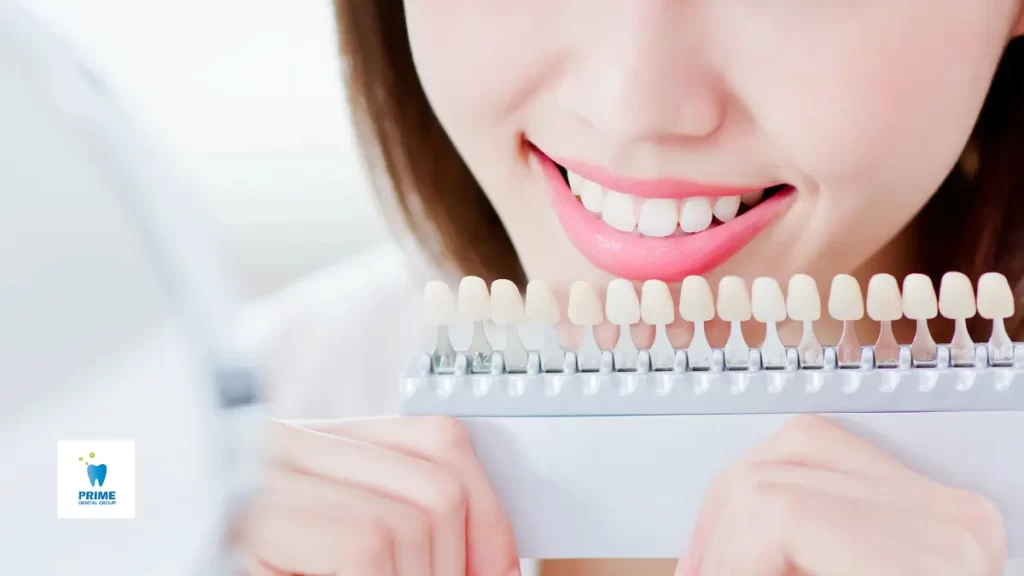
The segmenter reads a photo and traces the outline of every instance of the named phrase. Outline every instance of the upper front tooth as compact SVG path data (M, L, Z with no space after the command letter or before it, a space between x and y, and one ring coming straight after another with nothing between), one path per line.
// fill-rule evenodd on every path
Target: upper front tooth
M569 186L575 195L579 196L586 180L571 171L567 171Z
M709 199L705 197L692 197L682 201L679 220L682 231L690 233L703 231L709 227L712 221L712 207Z
M678 223L678 213L676 201L671 199L647 199L642 203L638 220L638 230L643 234L648 236L663 237L669 236L676 230Z
M717 199L714 204L713 209L713 215L718 218L721 222L728 222L736 217L740 204L740 196L724 196Z
M632 232L636 226L637 220L632 197L612 190L605 190L604 204L602 210L602 219L612 227L618 230L626 232Z
M592 182L581 179L578 185L579 191L579 195L584 206L588 210L595 213L601 213L603 209L605 198L605 191L598 185Z

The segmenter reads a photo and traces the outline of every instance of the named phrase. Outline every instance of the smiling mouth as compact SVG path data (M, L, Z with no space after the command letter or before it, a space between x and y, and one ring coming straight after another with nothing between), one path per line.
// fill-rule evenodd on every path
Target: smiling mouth
M616 276L633 280L659 279L668 282L677 282L690 275L703 275L722 264L754 239L791 205L796 189L787 183L775 183L765 186L724 186L663 179L647 180L619 177L599 168L564 159L553 160L534 147L531 152L549 186L557 215L571 242L593 264Z
M740 194L716 196L690 196L682 198L661 197L647 198L608 189L573 172L560 164L555 163L566 184L583 207L597 216L613 229L643 237L681 237L702 232L737 219L753 208L787 189L788 184L779 184Z

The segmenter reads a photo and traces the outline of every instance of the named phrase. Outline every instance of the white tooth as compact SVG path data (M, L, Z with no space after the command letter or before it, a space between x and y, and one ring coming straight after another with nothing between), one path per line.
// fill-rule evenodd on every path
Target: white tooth
M988 320L1009 318L1013 316L1015 307L1013 293L1006 278L1001 273L984 273L979 279L977 287L977 306L979 315Z
M710 286L706 279L700 276L689 276L683 279L680 290L679 313L684 320L692 322L704 322L712 320L715 315L715 305Z
M517 286L511 281L504 279L499 279L492 283L490 292L491 318L498 326L515 326L523 323L525 316L524 302Z
M676 201L671 199L647 199L642 202L638 224L638 231L647 236L666 237L674 233L678 225L678 206Z
M590 181L582 180L580 184L580 190L579 195L585 208L590 211L596 213L601 213L603 209L605 197L605 192L600 186Z
M567 171L569 186L575 195L579 196L582 189L586 180L571 171Z
M440 281L430 281L424 287L424 320L427 325L433 327L449 326L453 324L456 316L456 306L455 299L448 285Z
M637 223L633 200L631 196L611 190L606 190L602 212L602 220L613 228L625 232L632 232L635 228Z
M755 320L762 323L781 322L786 319L786 303L780 286L774 278L760 277L755 279L751 287L752 297L752 312Z
M561 317L557 301L548 283L542 280L531 280L527 286L525 300L525 315L533 323L545 325L553 325L559 322Z
M606 291L606 298L605 315L611 324L622 325L632 325L640 322L640 303L634 287L630 281L623 279L614 279L608 285Z
M790 318L797 321L816 321L820 319L821 309L820 296L814 279L806 274L796 274L790 278L787 289L787 312Z
M844 321L853 321L860 320L864 315L864 304L861 289L856 279L849 275L841 274L834 277L831 285L828 306L829 315L836 320Z
M675 313L671 294L668 286L665 282L658 280L647 280L642 286L640 302L641 302L641 317L644 323L651 325L668 325L675 321Z
M595 326L603 323L603 309L600 298L592 285L584 281L577 281L571 286L568 307L568 318L572 324L580 326Z
M474 276L466 276L459 284L459 313L464 319L476 322L481 322L488 319L491 314L491 298L487 291L487 283L481 278Z
M870 279L867 291L867 313L870 318L879 322L899 320L902 316L902 299L896 278L888 274L876 274Z
M757 204L761 201L763 194L764 190L758 190L758 191L749 193L742 195L741 199L742 203L748 206L753 206Z
M728 322L743 322L751 319L751 299L746 284L743 279L735 276L726 276L720 280L718 293L717 308L719 318Z
M735 218L740 206L740 196L724 196L715 200L712 212L714 216L724 223L730 221Z
M712 221L712 207L709 199L704 197L693 197L683 200L681 203L679 222L683 232L691 233L703 231L709 227Z
M937 298L932 281L927 275L916 273L905 276L902 292L902 307L904 316L912 320L926 320L936 317L938 313Z
M941 278L938 305L940 314L944 317L950 319L965 319L973 317L976 312L975 294L969 278L961 272L948 272Z

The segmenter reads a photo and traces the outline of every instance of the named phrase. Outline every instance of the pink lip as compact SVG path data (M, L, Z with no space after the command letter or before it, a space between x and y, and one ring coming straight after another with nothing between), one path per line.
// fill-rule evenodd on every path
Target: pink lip
M552 192L556 213L571 242L594 265L615 276L638 281L653 279L676 283L690 275L703 275L721 265L750 242L788 208L795 189L789 187L769 198L736 219L693 235L664 238L641 237L613 229L581 205L569 188L554 162L538 150L532 149L531 154L538 163ZM641 183L657 191L659 182ZM710 195L703 186L699 195ZM744 193L735 191L728 194Z
M553 160L563 167L604 188L635 196L649 198L681 198L697 196L707 197L728 196L738 196L759 191L780 183L771 183L760 186L727 186L668 179L636 179L616 175L601 167L570 159L558 158Z

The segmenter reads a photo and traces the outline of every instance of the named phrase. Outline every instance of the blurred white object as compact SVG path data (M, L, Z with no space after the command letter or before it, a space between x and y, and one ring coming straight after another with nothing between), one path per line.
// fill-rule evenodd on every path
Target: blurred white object
M233 303L210 244L184 202L192 191L170 168L155 142L131 122L105 86L60 40L14 3L0 4L0 263L0 417L6 473L0 476L2 563L7 574L226 574L229 559L222 549L226 526L259 476L253 430L244 429L256 399L255 376L234 341ZM61 440L130 440L135 442L135 520L57 520L57 442Z
M154 0L33 0L33 7L72 39L116 88L193 171L199 208L209 215L230 267L238 272L244 296L266 296L299 278L381 241L386 235L352 129L339 59L331 1L285 2L274 0L183 0L171 3Z

